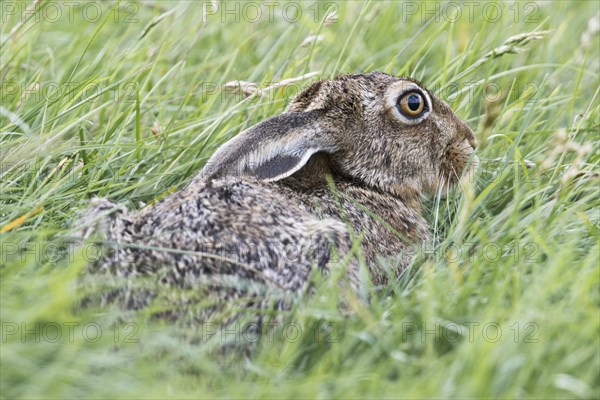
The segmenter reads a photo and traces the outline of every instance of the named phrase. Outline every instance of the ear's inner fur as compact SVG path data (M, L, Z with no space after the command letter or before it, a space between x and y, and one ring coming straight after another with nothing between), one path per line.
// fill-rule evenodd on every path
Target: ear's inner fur
M312 155L319 150L311 148L304 152L304 154L284 154L273 157L266 162L258 166L253 172L253 174L256 178L267 181L276 181L282 179L291 175L304 166Z
M303 167L308 161L312 155L318 152L333 152L336 148L335 141L331 133L327 130L322 128L323 116L317 111L309 112L287 112L260 123L241 133L221 147L211 158L207 163L202 172L204 177L210 179L227 175L240 176L249 176L266 181L275 181L288 177Z

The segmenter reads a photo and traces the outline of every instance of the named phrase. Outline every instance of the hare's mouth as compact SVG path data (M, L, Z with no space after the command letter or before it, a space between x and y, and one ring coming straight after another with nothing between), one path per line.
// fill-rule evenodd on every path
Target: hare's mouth
M475 153L475 144L473 140L466 139L461 142L451 145L446 154L446 161L442 166L442 171L440 185L444 186L448 189L457 184L463 185L473 182L476 169L479 163L479 159Z

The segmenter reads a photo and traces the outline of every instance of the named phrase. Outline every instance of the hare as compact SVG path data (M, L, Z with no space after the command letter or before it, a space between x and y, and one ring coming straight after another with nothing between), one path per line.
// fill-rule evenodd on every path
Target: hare
M384 284L389 274L379 266L378 257L395 257L398 274L409 264L414 248L428 239L428 224L421 212L422 196L457 183L462 175L476 167L477 158L474 154L476 142L473 132L447 105L415 80L377 73L341 75L334 79L316 82L297 95L282 114L266 120L244 131L220 147L199 173L184 188L137 212L131 212L106 200L96 200L78 223L83 238L99 237L115 245L94 265L117 276L148 276L157 283L191 289L202 286L206 295L216 300L251 298L267 301L267 292L298 293L306 289L314 268L326 275L338 267L353 289L358 290L362 279L355 247L358 243L374 284ZM134 308L143 306L149 299L143 298L128 305Z

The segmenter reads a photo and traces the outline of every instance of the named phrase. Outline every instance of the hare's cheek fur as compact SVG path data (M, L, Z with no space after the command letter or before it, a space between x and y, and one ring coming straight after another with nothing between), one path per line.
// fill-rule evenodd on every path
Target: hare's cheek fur
M452 140L445 151L443 158L438 185L446 186L445 189L462 181L463 182L472 178L474 170L478 164L478 158L474 153L476 146L476 140L472 131L464 122L460 121L455 125Z
M478 162L474 152L476 145L476 140L473 132L467 124L456 116L450 107L435 96L433 100L434 112L422 125L427 125L426 131L432 135L431 142L433 148L434 158L438 160L434 170L428 173L429 191L445 191L461 181L461 177L471 175Z

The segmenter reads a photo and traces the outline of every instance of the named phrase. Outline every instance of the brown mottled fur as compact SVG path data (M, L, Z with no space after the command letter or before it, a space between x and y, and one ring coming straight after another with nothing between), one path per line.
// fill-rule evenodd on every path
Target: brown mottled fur
M377 256L396 257L398 274L410 261L411 247L428 239L428 226L420 211L421 195L433 192L439 187L456 183L464 169L473 167L475 141L472 130L453 113L449 107L414 80L378 73L339 76L332 80L317 82L295 97L283 114L265 121L243 132L219 149L199 174L182 190L137 212L129 212L105 200L96 201L80 220L83 238L97 235L118 245L95 264L97 268L131 280L138 276L155 277L156 283L185 288L204 288L202 294L222 301L244 297L253 298L247 302L265 308L271 293L295 293L305 290L313 267L326 274L342 265L331 258L331 245L344 258L355 240L362 237L361 245L374 283L384 283L386 275L378 265ZM401 116L396 105L399 97L408 91L422 93L429 109L417 122ZM351 259L345 272L352 288L358 290L360 283L357 260ZM152 296L145 295L127 304L134 308L144 306Z

